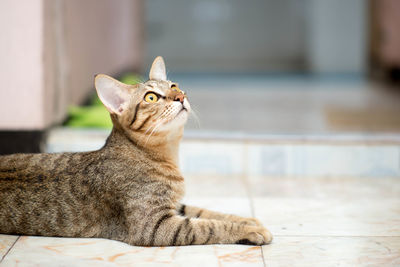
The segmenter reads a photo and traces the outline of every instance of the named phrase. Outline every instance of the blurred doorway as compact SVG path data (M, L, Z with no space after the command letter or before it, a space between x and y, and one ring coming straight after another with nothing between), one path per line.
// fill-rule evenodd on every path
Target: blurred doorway
M186 1L170 0L148 0L146 5L147 61L148 65L157 54L165 57L171 72L251 72L350 73L363 73L365 69L366 47L367 1L359 0L322 0L252 0L248 1L232 0L190 0Z
M191 0L187 1L171 0L151 0L146 2L146 6L148 34L148 53L150 62L153 55L160 54L164 55L169 65L177 71L199 71L203 72L222 71L255 71L278 70L289 71L303 69L305 64L306 23L305 19L306 7L304 0L290 0L276 1L255 0L247 1L235 0L207 1Z

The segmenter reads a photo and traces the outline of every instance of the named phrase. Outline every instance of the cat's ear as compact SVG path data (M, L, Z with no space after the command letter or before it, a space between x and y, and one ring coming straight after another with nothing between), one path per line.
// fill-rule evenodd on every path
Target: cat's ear
M95 87L98 95L100 99L109 112L113 114L121 115L124 109L128 108L130 97L129 90L130 86L120 82L109 76L104 74L99 74L95 76Z
M150 80L167 80L166 73L166 69L164 61L162 57L161 56L157 56L159 57L156 57L152 64L149 75Z

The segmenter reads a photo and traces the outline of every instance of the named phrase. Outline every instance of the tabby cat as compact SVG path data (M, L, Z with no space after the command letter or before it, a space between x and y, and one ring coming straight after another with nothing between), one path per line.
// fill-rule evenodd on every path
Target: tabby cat
M157 56L152 65L148 82L132 85L124 84L106 75L100 74L95 77L95 86L100 99L111 114L113 129L104 146L100 150L80 153L34 154L15 154L0 157L0 233L8 234L70 237L92 237L112 239L140 246L163 246L213 244L240 244L261 245L269 243L272 239L270 232L262 226L258 220L214 212L180 203L184 193L184 180L178 168L178 147L190 109L186 94L180 90L178 84L167 80L164 60Z

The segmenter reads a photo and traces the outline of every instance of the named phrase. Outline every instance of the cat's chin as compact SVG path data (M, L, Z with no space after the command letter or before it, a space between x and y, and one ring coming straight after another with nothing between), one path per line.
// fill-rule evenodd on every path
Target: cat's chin
M167 122L160 127L158 131L162 132L165 131L169 131L183 127L186 122L188 118L189 113L187 109L182 109L173 119Z

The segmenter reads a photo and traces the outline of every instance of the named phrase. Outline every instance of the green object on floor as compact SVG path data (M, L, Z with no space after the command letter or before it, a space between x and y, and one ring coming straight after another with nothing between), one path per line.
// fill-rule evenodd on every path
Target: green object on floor
M89 106L85 107L73 106L69 108L69 114L70 118L66 125L71 127L96 128L112 128L112 123L110 118L109 113L103 106Z
M109 113L100 100L96 93L91 100L89 106L70 106L68 112L69 118L65 125L70 127L83 128L112 128L112 123L110 118ZM141 77L135 74L126 74L121 77L120 81L127 84L135 84L141 81Z
M141 82L142 80L143 82L143 77L140 76L136 74L128 73L129 74L122 75L120 81L126 84L136 84Z

